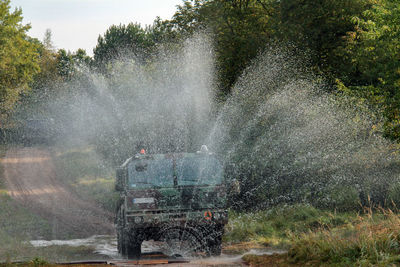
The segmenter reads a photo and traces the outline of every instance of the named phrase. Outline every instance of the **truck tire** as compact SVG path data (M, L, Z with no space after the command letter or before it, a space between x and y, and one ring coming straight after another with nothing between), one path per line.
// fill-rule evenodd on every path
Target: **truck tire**
M208 246L207 251L210 256L217 256L221 255L222 247L223 226L224 225L215 225L212 229L207 235L208 236L207 245Z
M125 247L125 243L123 241L124 232L123 230L125 226L124 215L122 205L118 205L118 208L116 213L117 215L115 219L115 221L117 232L117 241L118 253L123 254L126 249Z
M140 259L141 255L141 242L134 242L129 244L127 249L128 253L128 255L127 253L128 259Z
M222 247L222 237L221 235L214 237L214 240L210 240L209 243L209 255L212 256L219 256L221 255Z
M195 256L197 252L203 251L206 246L206 244L203 238L195 229L188 226L184 228L179 226L177 227L168 227L160 231L160 235L159 240L163 243L161 247L161 251L167 256L180 257L191 257Z
M141 249L142 239L141 241L140 236L135 233L135 231L130 231L132 232L126 231L122 231L124 232L122 237L121 238L121 251L122 256L126 257L129 259L139 259L141 255Z
M121 254L122 254L123 249L122 248L122 242L121 235L120 231L117 231L117 243L118 253Z

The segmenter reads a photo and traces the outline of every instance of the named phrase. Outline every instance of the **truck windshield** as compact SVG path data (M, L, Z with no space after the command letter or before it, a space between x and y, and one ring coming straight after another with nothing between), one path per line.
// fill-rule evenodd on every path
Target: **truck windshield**
M176 161L176 170L178 181L178 185L216 185L222 183L223 171L221 165L215 157L209 156L197 156L193 157L179 158Z
M164 187L173 187L173 164L172 159L159 159L157 160L136 160L130 163L128 167L129 187L133 189L138 188Z

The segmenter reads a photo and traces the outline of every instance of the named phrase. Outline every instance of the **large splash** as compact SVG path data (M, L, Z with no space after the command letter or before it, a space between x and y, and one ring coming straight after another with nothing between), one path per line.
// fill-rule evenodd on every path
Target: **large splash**
M388 199L391 186L399 180L398 158L391 143L383 139L378 131L380 122L364 105L350 98L326 93L330 90L323 79L310 73L299 58L284 49L267 49L242 75L232 90L232 94L221 110L209 138L212 147L224 156L229 167L227 177L240 180L242 191L231 199L232 205L239 209L264 208L281 203L293 203L306 202L322 207L345 209L353 209L370 201L383 205Z
M233 87L230 95L221 107L215 100L215 77L214 58L210 40L203 35L197 35L177 47L161 47L151 61L145 62L128 55L109 64L107 75L86 71L81 72L82 78L63 84L65 93L58 101L51 102L50 107L67 133L67 137L76 141L94 144L97 150L109 161L119 164L143 147L151 153L195 151L204 143L221 156L226 164L227 178L239 180L242 189L240 194L232 196L231 205L237 208L263 208L281 203L293 203L304 202L326 207L353 209L370 201L383 205L390 200L390 195L399 180L398 158L393 144L383 138L379 132L381 121L364 104L345 96L329 93L332 88L325 83L323 77L314 75L307 67L307 57L302 52L281 48L267 48L244 72Z
M65 134L68 138L95 144L98 151L105 155L107 159L120 164L127 158L144 147L151 153L164 153L176 151L193 151L201 145L207 129L214 84L213 74L214 70L212 48L208 39L199 35L174 48L160 47L151 61L145 63L128 54L109 64L107 74L103 75L95 72L84 71L78 81L69 82L63 85L63 91L69 92L57 101L52 101L50 106L61 125Z

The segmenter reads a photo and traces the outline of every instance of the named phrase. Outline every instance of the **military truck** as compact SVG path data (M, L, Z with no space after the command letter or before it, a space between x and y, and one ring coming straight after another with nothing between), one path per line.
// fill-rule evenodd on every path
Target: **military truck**
M226 208L226 188L223 177L223 167L215 154L211 153L203 145L201 150L196 153L146 154L144 150L127 160L116 172L116 190L120 192L120 201L117 209L116 224L118 243L118 250L124 257L133 258L141 258L141 245L144 240L153 240L163 244L167 251L162 251L169 256L193 256L193 254L214 255L221 255L221 242L224 226L228 220L228 216Z

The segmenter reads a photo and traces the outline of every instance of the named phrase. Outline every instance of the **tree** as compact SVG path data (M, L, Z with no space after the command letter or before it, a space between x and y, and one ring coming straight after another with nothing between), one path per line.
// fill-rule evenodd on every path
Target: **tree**
M344 62L350 62L346 65L344 64L340 77L338 76L346 91L360 98L365 99L373 106L382 112L386 119L385 126L385 133L389 138L400 140L400 48L400 6L398 2L393 0L379 0L370 8L363 12L362 16L354 16L352 20L355 27L354 31L348 32L346 39L346 44L338 49L342 56Z
M107 64L113 61L113 60L128 56L134 56L140 60L145 60L151 53L151 49L154 44L153 40L149 36L149 29L144 29L139 25L141 24L131 23L127 25L112 25L103 36L99 36L97 44L93 51L94 53L94 63L100 70L104 70Z
M165 24L173 25L168 27L174 30L180 38L186 38L195 32L201 31L212 32L214 39L214 47L216 55L220 91L221 95L225 95L229 93L232 86L241 73L250 62L266 45L270 39L269 18L270 8L260 4L258 0L233 0L229 1L221 0L192 0L190 1L185 1L178 9L171 20L164 21Z
M43 44L45 48L51 51L52 50L54 50L54 47L52 41L52 33L50 29L46 29L45 34L43 40Z
M362 16L363 12L371 7L375 0L340 0L336 1L326 0L319 1L307 0L228 0L187 0L180 6L171 20L164 21L162 25L176 33L176 36L185 37L197 31L211 31L214 36L214 46L216 55L220 89L222 94L228 94L232 86L238 77L254 58L268 46L290 46L303 53L307 53L314 71L324 74L333 83L336 77L342 73L343 57L337 48L344 45L347 32L354 31L355 26L351 19L356 16Z
M10 0L0 0L0 88L0 128L13 110L22 93L30 89L29 84L35 74L39 72L40 68L38 62L38 45L30 40L26 33L30 29L30 25L22 25L22 10L17 8L14 12L10 12Z
M348 32L354 31L355 26L351 19L356 16L361 16L372 4L373 0L324 0L320 1L308 0L283 0L281 1L269 1L274 7L274 13L272 17L271 29L274 34L274 38L277 42L294 44L298 49L308 52L315 71L323 74L332 81L341 72L344 58L336 53L336 49L344 44L344 38Z
M270 40L271 32L269 22L270 16L270 12L269 8L266 9L255 0L234 0L230 1L216 0L204 7L209 10L203 14L213 14L207 21L207 24L211 26L216 37L216 43L215 43L218 68L219 72L220 89L223 95L230 92L232 86L243 71L255 57L263 51Z
M40 72L34 76L34 82L32 86L35 90L36 89L44 87L47 87L49 83L54 83L58 79L57 68L57 54L52 42L52 33L50 29L46 29L44 37L42 43L38 41L37 42L39 57Z
M90 66L92 63L92 59L91 57L87 55L85 50L80 48L76 52L72 54L72 57L77 66Z
M57 70L57 54L54 48L51 38L51 30L47 28L42 43L37 39L30 39L37 46L38 58L38 63L41 70L33 76L33 80L30 84L31 90L22 93L21 98L16 107L13 117L23 118L32 116L32 113L39 114L42 109L41 104L52 97L55 85L60 79Z

